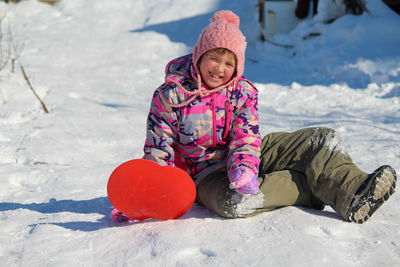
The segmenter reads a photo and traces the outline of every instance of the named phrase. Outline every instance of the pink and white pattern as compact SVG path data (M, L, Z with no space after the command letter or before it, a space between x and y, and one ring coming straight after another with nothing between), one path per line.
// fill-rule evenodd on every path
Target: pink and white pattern
M259 131L258 106L258 92L254 85L243 76L230 82L218 92L191 94L187 92L198 92L197 74L192 62L192 54L172 60L166 67L166 82L157 89L153 96L147 122L147 135L144 147L144 158L152 160L162 165L174 165L188 172L196 183L209 174L217 170L225 170L229 173L240 166L251 169L256 174L258 173L261 138Z

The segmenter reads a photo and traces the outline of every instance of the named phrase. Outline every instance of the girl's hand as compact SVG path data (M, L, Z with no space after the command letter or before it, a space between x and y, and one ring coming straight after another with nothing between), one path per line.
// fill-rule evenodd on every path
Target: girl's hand
M239 167L232 172L231 177L229 177L230 181L231 182L229 186L231 189L235 189L238 193L245 194L254 194L258 193L259 189L257 173L256 175L251 169L244 167Z

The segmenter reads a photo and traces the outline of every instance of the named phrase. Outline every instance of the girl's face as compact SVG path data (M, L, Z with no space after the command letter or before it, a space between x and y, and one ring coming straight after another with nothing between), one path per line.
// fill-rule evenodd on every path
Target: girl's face
M220 86L230 81L235 71L236 67L236 60L234 54L227 52L223 54L220 54L214 51L208 51L201 57L199 65L200 73L203 81L209 89L212 89Z

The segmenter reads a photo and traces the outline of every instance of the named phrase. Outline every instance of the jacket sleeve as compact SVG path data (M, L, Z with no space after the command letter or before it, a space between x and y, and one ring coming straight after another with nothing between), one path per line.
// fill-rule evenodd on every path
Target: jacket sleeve
M260 162L260 152L261 138L259 130L258 103L258 93L256 89L250 86L252 90L245 89L247 90L242 91L239 101L238 100L239 106L234 114L233 126L230 133L231 140L229 145L229 149L227 163L227 170L230 178L233 171L238 167L243 166L251 169L257 175Z
M151 160L163 165L174 166L174 151L173 146L176 142L177 138L177 114L172 110L174 109L164 105L159 94L163 92L161 90L156 90L153 96L147 120L147 126L146 139L144 147L144 154L143 158ZM167 87L165 84L160 89Z

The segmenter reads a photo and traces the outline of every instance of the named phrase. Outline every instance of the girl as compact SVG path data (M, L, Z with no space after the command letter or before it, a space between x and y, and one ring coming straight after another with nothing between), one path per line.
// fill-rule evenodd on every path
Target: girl
M243 76L246 44L245 38L239 28L239 18L230 11L220 11L214 15L209 25L202 32L191 54L176 59L167 64L165 83L156 90L153 97L147 123L147 136L144 148L144 158L165 165L177 166L190 174L196 184L198 202L222 216L229 218L244 217L285 206L294 205L323 209L324 205L329 205L347 221L362 223L368 219L376 210L394 191L396 176L394 169L389 166L383 166L373 173L369 175L359 169L344 150L342 141L334 130L326 128L309 128L290 133L272 133L261 139L259 131L258 104L258 92L254 85Z

